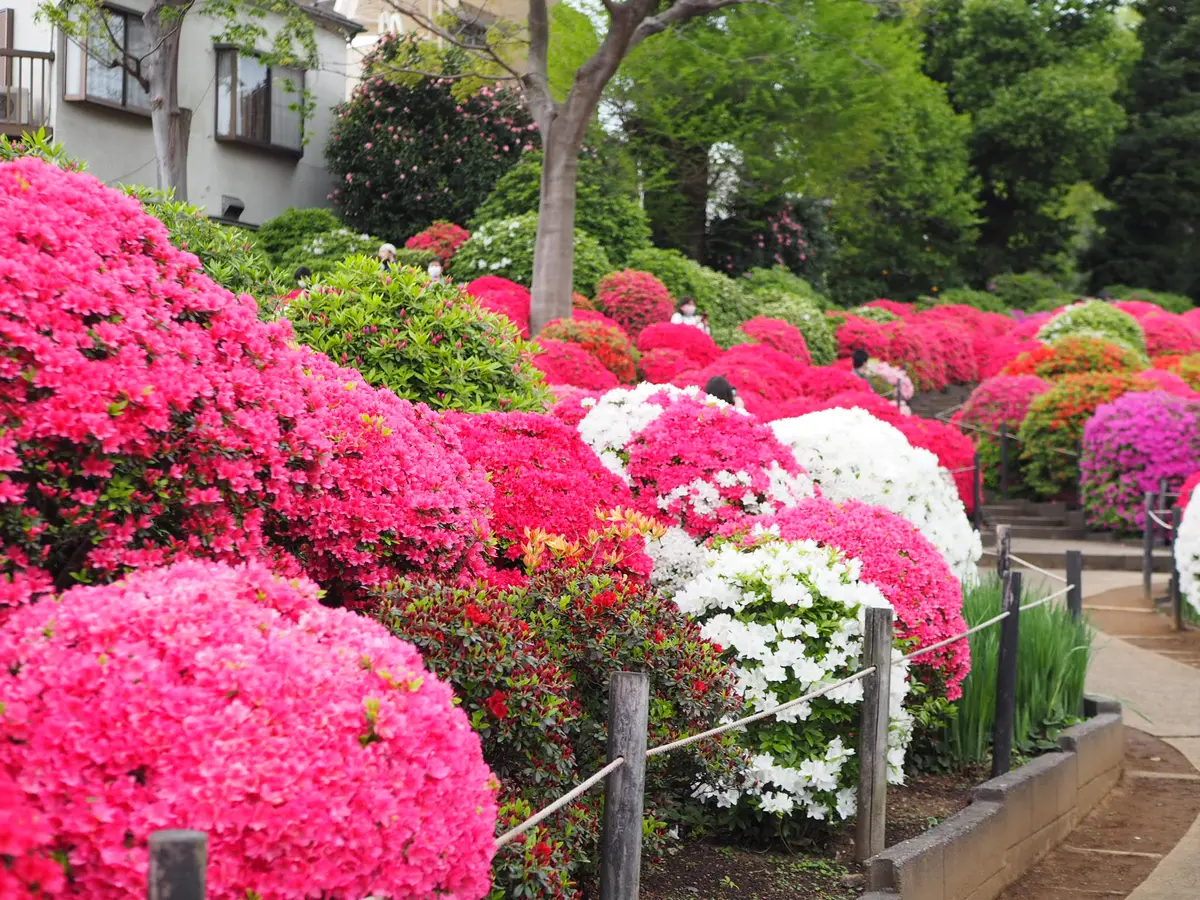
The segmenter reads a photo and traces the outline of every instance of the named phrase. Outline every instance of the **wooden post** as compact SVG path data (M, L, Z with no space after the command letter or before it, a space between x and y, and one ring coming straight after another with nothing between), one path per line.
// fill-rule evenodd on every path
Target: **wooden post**
M1007 499L1009 490L1009 442L1008 425L1005 423L1000 426L1000 498L1003 500Z
M612 676L609 692L607 761L623 756L625 763L606 778L600 873L600 900L637 900L640 888L640 866L642 842L649 699L649 683L646 673L617 672Z
M1157 501L1156 505L1160 513L1169 521L1169 512L1170 506L1168 494L1169 481L1165 478L1160 478L1158 484ZM1161 526L1156 526L1156 536L1161 537L1164 546L1169 546L1172 542L1172 535L1168 528Z
M1011 552L1011 529L1009 525L997 525L995 530L996 534L997 566L997 573L1002 580L1011 567L1009 556Z
M1144 495L1144 516L1143 553L1143 585L1144 599L1148 601L1152 599L1152 585L1154 535L1152 514L1155 506L1155 494L1151 491L1147 491Z
M855 858L861 862L885 850L887 770L887 749L893 632L893 611L889 608L867 607L863 640L863 667L875 666L875 672L863 679L864 695L862 705L859 749L860 771L858 787L855 847Z
M1019 612L1021 600L1022 573L1009 571L1003 583L1003 609L1011 614L1000 623L1001 633L997 664L996 706L993 727L993 757L991 774L993 778L1006 773L1010 770L1014 735L1015 695L1017 676L1019 632Z
M1181 632L1185 630L1183 615L1181 578L1176 561L1174 543L1177 537L1182 518L1182 509L1177 505L1171 509L1172 538L1171 555L1172 564L1170 586L1170 599L1174 621L1175 630Z
M973 485L974 521L974 526L977 531L981 530L982 524L982 474L980 464L980 455L977 450L974 455Z
M1070 589L1067 595L1067 605L1073 620L1077 622L1081 620L1083 595L1082 587L1083 557L1082 552L1077 550L1068 550L1066 554L1066 577Z
M207 836L204 832L189 830L164 830L151 833L149 842L148 900L204 900L206 892Z

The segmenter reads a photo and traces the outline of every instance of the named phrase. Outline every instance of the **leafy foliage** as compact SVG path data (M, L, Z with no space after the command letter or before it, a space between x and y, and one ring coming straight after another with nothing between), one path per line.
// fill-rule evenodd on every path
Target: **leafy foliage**
M1055 305L1051 309L1071 301L1066 290L1053 278L1039 272L1025 272L1018 274L1002 274L992 277L989 281L989 289L1002 307L999 311L1019 310L1032 311L1047 301L1052 301Z
M650 231L646 216L634 192L612 174L613 169L585 156L580 159L577 180L575 227L596 238L616 266L626 265L632 253L649 245ZM538 212L543 159L540 152L529 152L497 182L493 191L475 212L474 224Z
M536 212L515 217L485 222L475 226L471 239L460 247L452 262L451 272L460 280L465 281L488 275L500 276L523 285L531 285L538 216ZM612 264L600 243L591 235L577 228L575 232L573 282L575 291L589 297L594 294L596 283L612 270Z
M515 91L482 87L466 97L455 96L456 77L469 67L470 57L454 47L432 59L416 36L384 35L363 62L363 78L350 100L337 109L335 125L326 148L326 158L337 183L331 197L349 226L383 236L397 244L438 220L465 222L491 192L499 178L538 142L538 134ZM404 69L429 71L431 66L444 77L422 77L405 74Z
M727 346L736 341L736 328L755 314L754 303L739 282L691 260L676 251L651 248L636 252L631 258L629 267L652 274L665 284L676 301L688 295L695 299L699 311L708 314L711 333L715 341L722 346Z
M757 313L762 316L785 321L799 329L802 333L814 365L821 366L830 365L836 357L837 351L836 340L824 314L816 303L799 294L779 292L764 292L755 295L754 302Z
M336 231L344 226L341 221L331 210L322 207L298 209L291 206L283 213L263 223L257 232L258 244L276 264L280 264L285 256L298 247L306 244L319 235Z
M1038 340L1053 341L1066 335L1093 334L1123 345L1142 357L1146 357L1146 342L1143 328L1133 316L1109 304L1099 301L1088 301L1070 306L1055 316L1038 330Z
M352 259L336 266L320 284L293 299L286 311L300 341L344 364L354 364L369 383L385 386L404 399L425 403L435 409L541 411L549 399L538 372L526 361L530 350L507 319L484 310L454 286L429 283L425 274L405 269L386 276L372 260Z

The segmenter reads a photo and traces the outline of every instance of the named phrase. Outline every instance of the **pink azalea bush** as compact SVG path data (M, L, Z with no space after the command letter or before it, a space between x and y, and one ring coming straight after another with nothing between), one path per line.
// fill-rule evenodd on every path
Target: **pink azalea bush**
M827 367L812 367L801 373L796 380L795 386L800 396L821 400L827 400L841 393L857 391L871 392L870 383L848 371Z
M532 365L543 373L546 383L552 385L568 385L584 389L602 391L618 386L617 378L593 356L576 343L545 338L537 340L539 351L530 360Z
M651 350L643 354L638 365L644 381L660 384L672 383L682 373L691 369L694 364L682 350L663 347Z
M863 305L869 308L873 308L882 309L892 313L898 317L903 318L913 315L915 312L913 305L890 300L891 299L881 298L869 302Z
M1171 491L1177 490L1190 475L1200 467L1200 404L1158 391L1128 393L1098 407L1084 428L1080 488L1082 501L1089 525L1125 532L1138 532L1144 528L1144 496L1147 491L1157 491L1160 481L1165 479Z
M647 326L637 337L637 348L643 353L661 349L667 349L681 352L691 363L690 368L701 368L715 361L722 353L721 349L709 335L694 326L667 322Z
M1160 311L1155 314L1148 315L1139 319L1145 336L1147 352L1152 357L1167 355L1188 355L1200 351L1200 335L1181 317Z
M624 481L607 469L575 429L548 416L524 413L460 414L443 414L458 433L466 459L486 472L495 492L490 519L499 552L498 567L516 568L521 558L527 530L535 528L579 542L601 527L600 513L632 505L634 499ZM649 575L649 560L642 554L640 537L618 548L604 547L605 551L619 549L631 569Z
M35 811L23 792L4 769L0 769L0 898L11 900L60 895L66 882L62 866L50 857L49 851L54 835L47 817Z
M984 485L993 489L999 486L1001 454L999 433L1003 425L1014 438L1031 405L1035 399L1051 390L1053 386L1051 382L1033 375L1013 376L998 375L987 379L977 386L952 421L967 426L967 434L976 444L980 457L980 467ZM1018 466L1018 446L1014 440L1009 447L1009 463L1014 475Z
M57 602L23 607L0 630L1 723L8 739L0 743L0 772L10 773L29 808L51 825L51 847L69 862L70 895L102 900L142 895L147 881L147 838L156 829L193 828L209 834L208 891L217 900L305 896L421 898L435 896L474 900L488 893L496 812L495 783L465 714L453 705L451 689L427 673L416 650L363 617L319 605L316 585L304 580L284 583L258 563L237 568L189 560L106 586L73 588Z
M1178 374L1171 371L1159 369L1149 369L1135 374L1135 380L1148 382L1153 385L1153 390L1157 390L1188 399L1200 399L1200 395Z
M476 298L483 308L507 317L518 329L522 337L528 339L530 335L530 314L531 294L527 288L506 278L488 275L474 280L467 284L465 289L468 294Z
M752 341L764 345L794 358L806 366L813 363L802 332L795 326L783 320L762 316L757 316L739 325L739 330Z
M554 402L547 414L559 421L573 427L578 425L605 392L600 390L588 390L569 386L557 385L552 387Z
M725 405L709 405L688 395L660 398L666 408L624 447L628 457L627 473L638 510L684 528L694 539L710 537L722 525L749 515L770 514L813 494L812 484L788 447L781 443L768 427Z
M663 283L653 275L647 272L626 269L606 275L597 283L594 303L605 313L617 321L635 341L647 326L669 322L674 306L670 292Z
M913 524L884 508L850 500L839 503L823 498L813 498L761 521L765 525L775 525L784 540L812 540L841 549L851 558L862 561L861 580L877 585L896 612L896 639L911 642L913 649L930 646L967 629L962 615L962 586L938 551ZM963 640L928 655L924 662L938 670L945 683L945 696L952 701L961 696L961 682L970 670L969 644Z
M172 248L165 228L131 199L86 175L65 172L34 159L0 164L0 266L7 289L0 294L0 337L6 348L0 378L0 608L82 579L95 582L192 556L236 562L263 558L287 574L309 573L336 597L416 569L450 575L479 564L489 490L429 410L367 385L358 374L296 344L288 322L261 323L252 297L235 298L202 275L195 257Z
M1133 300L1116 301L1112 305L1140 320L1150 316L1162 314L1164 312L1163 308L1156 304L1147 301Z
M448 264L460 246L470 239L470 234L465 228L449 222L438 221L409 238L405 244L406 249L426 250L435 254L444 265Z

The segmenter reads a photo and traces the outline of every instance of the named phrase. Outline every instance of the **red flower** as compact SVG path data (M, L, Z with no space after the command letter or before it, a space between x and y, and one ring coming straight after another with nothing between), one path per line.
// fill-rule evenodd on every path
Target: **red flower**
M508 717L509 712L506 700L507 696L505 692L496 690L488 699L484 701L484 705L492 715L498 719L503 720Z
M476 625L486 625L492 623L492 617L487 613L474 604L469 604L465 607L464 614L469 621Z
M595 596L592 601L594 605L600 608L605 609L612 607L617 602L617 596L613 591L609 590L601 593Z
M702 680L698 679L693 682L692 688L694 693L698 696L703 696L709 691L709 684Z

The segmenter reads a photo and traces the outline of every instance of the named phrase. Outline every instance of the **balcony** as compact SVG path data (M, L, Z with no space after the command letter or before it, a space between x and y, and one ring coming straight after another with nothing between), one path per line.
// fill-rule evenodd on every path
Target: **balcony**
M13 137L42 128L50 130L54 56L53 52L25 51L0 48L0 134Z

